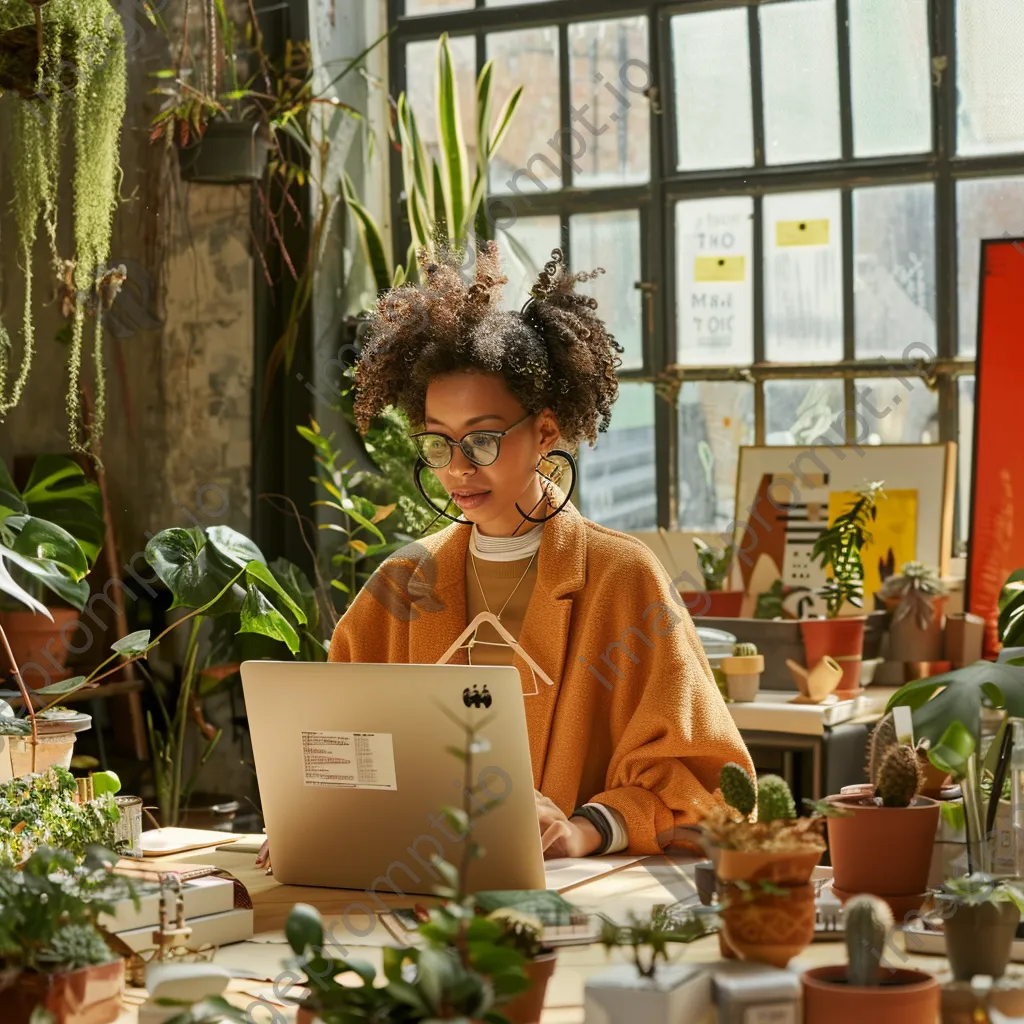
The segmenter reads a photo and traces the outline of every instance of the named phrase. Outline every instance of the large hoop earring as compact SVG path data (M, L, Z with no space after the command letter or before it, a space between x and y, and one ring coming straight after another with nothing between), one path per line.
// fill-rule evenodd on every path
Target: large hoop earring
M552 449L542 458L549 459L555 456L561 457L568 463L572 476L572 482L564 499L555 511L546 516L540 517L535 517L525 512L516 503L516 509L525 520L532 523L543 523L553 518L561 512L569 502L574 491L578 476L578 468L575 458L569 451L562 449ZM555 483L550 477L546 477L541 473L542 478L550 483Z
M418 460L413 470L413 478L418 491L430 509L435 513L455 523L471 526L474 524L470 521L450 515L447 511L439 509L430 498L425 489L422 483L421 474L422 469L429 468L422 460ZM449 499L448 505L452 504L451 499Z

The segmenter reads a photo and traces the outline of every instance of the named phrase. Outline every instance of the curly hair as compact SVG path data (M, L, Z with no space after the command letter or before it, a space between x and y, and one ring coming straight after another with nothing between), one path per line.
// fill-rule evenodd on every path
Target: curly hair
M623 350L596 314L597 300L576 291L574 287L604 271L570 273L560 250L553 250L521 312L500 309L502 287L506 282L496 244L487 241L478 248L472 280L466 281L461 274L462 251L451 248L419 256L422 285L405 284L381 295L372 314L356 371L355 413L360 430L367 431L371 418L390 406L402 409L414 424L423 423L427 384L439 375L470 370L499 373L529 414L549 407L557 418L564 441L576 446L584 439L596 442L598 432L607 429L619 388L615 372Z

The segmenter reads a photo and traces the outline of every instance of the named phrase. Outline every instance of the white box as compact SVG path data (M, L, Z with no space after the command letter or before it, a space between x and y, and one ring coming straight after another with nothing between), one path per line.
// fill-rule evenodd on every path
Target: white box
M588 978L584 993L585 1024L709 1024L713 1019L711 976L707 965L685 964L658 964L653 980L641 977L633 964L620 962Z

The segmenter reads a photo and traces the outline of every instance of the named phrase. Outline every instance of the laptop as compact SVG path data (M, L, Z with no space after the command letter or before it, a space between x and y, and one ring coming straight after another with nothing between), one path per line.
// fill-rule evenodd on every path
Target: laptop
M486 853L470 862L466 891L546 888L520 674L515 667L246 661L240 667L260 795L275 879L280 883L364 890L369 894L430 894L442 882L431 861L436 855L457 866L462 861L466 841L478 844ZM484 791L472 797L485 813L473 820L468 831L455 828L440 814L443 807L462 807L466 776ZM465 726L478 723L487 749L473 754L468 765L449 749L466 750Z

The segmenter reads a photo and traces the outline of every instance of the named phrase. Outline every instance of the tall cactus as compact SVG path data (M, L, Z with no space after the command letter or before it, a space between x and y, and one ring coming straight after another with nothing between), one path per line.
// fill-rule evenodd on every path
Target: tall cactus
M853 896L845 905L843 914L849 965L847 971L848 984L861 987L870 987L878 984L878 971L886 938L893 925L893 918L889 906L878 897L867 894Z
M899 744L893 713L889 712L878 721L869 738L867 767L869 780L873 787L877 785L878 775L883 759L890 749Z
M921 789L921 767L915 751L907 745L900 744L890 749L883 759L876 783L876 795L881 798L884 807L908 807Z

